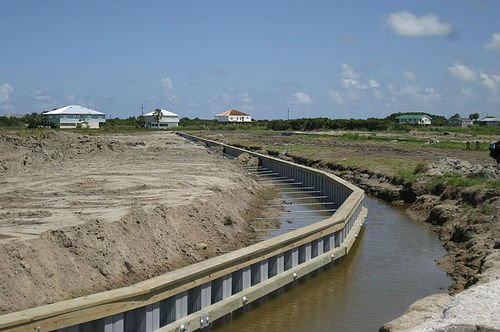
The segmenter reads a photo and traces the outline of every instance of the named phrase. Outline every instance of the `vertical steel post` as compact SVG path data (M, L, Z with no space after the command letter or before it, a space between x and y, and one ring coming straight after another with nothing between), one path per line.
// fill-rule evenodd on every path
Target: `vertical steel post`
M242 290L243 290L250 287L251 285L251 267L249 266L242 269Z
M269 271L268 268L269 270L268 260L265 260L260 262L260 282L262 282L268 279L268 275Z
M176 294L175 299L175 320L181 319L182 318L188 315L188 295L187 291L185 291L180 293Z
M316 246L317 250L317 254L318 256L324 253L324 245L323 238L321 238L317 240L317 244Z
M160 328L160 303L158 302L150 305L146 306L146 332L152 332Z
M277 274L284 272L285 264L285 259L284 254L280 254L278 255L277 256Z
M311 259L312 255L312 248L311 243L307 243L306 245L305 243L305 261L309 261Z
M209 282L202 285L201 286L201 308L204 308L210 305L211 305L211 293L212 291L211 282Z
M299 263L299 249L297 248L295 248L291 250L291 254L292 266L293 267L297 266Z
M119 313L112 316L106 317L104 319L104 332L123 332L124 330L124 317L123 313Z

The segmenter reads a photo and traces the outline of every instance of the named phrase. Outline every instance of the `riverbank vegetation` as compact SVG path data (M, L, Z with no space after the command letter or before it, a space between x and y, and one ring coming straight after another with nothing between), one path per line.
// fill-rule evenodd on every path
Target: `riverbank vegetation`
M331 172L359 186L374 196L394 204L408 204L408 211L413 218L433 224L449 253L438 262L453 278L454 282L450 292L454 293L475 284L488 268L498 263L493 257L496 249L500 248L499 238L500 234L500 172L487 150L488 142L496 138L492 135L473 135L464 131L449 133L417 129L407 132L336 131L320 133L299 133L268 131L192 131L193 134L249 149ZM476 150L476 141L480 144Z

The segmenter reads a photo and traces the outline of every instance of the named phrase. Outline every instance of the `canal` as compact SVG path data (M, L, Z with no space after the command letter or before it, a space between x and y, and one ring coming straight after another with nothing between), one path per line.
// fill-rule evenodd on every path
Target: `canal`
M399 316L416 300L430 294L446 291L451 282L448 276L435 265L435 260L446 252L440 242L428 225L411 220L404 210L367 197L365 201L368 213L365 225L355 245L348 256L333 264L323 271L298 282L300 287L292 287L279 291L279 296L272 295L243 314L235 313L229 318L215 324L210 330L219 332L234 331L288 331L292 332L329 331L377 331L381 325Z

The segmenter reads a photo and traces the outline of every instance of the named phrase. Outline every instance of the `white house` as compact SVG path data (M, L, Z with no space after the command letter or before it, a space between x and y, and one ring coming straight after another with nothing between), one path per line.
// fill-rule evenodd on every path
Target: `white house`
M399 124L421 125L430 125L431 123L431 117L424 115L409 114L407 115L401 115L397 117L396 118Z
M468 127L473 125L473 120L472 120L468 118L452 118L448 120L448 123L452 126L464 127Z
M179 116L172 112L163 109L157 109L151 112L144 114L145 122L145 128L163 129L168 128L177 127L179 123ZM158 110L161 112L156 111Z
M216 118L218 122L229 122L233 123L246 122L251 122L252 120L251 116L249 114L233 109L228 110L222 113L216 114Z
M43 113L44 116L47 116L49 123L57 123L61 129L82 128L90 128L95 129L100 127L100 123L104 123L106 121L104 113L93 110L83 106L75 105L70 105Z
M482 119L477 121L477 123L480 125L493 126L500 126L500 117L488 116L487 116Z

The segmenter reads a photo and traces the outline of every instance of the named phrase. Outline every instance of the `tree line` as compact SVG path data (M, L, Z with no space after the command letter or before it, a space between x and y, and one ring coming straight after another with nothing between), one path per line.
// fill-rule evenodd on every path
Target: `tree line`
M281 131L286 130L308 131L317 130L364 130L373 131L396 130L405 130L409 128L414 128L407 125L398 125L396 117L411 113L394 113L384 118L352 119L306 118L283 120L257 120L250 123L234 124L219 123L216 119L202 119L196 118L192 119L185 117L181 118L178 125L185 128L202 130L203 129L264 129ZM37 113L26 114L22 117L14 117L0 116L0 127L26 127L30 128L49 127L56 127L48 122L46 117ZM103 126L106 129L131 128L144 128L146 123L144 116L133 116L123 119L117 118L107 119ZM447 117L421 112L414 112L410 114L423 115L431 116L433 127L441 127L449 125ZM473 113L468 116L472 120L476 120L480 117L478 113ZM451 119L460 117L457 113L449 118Z

